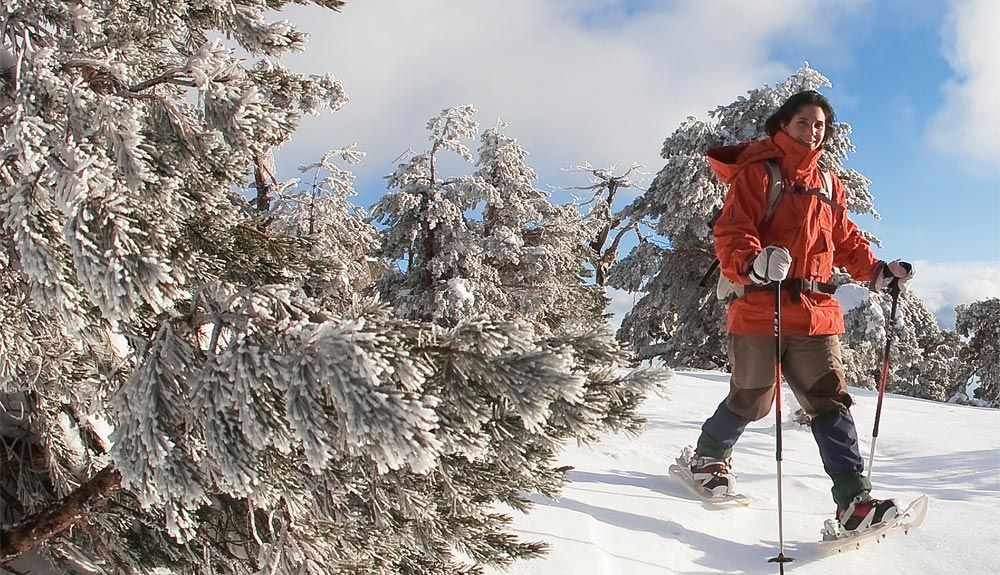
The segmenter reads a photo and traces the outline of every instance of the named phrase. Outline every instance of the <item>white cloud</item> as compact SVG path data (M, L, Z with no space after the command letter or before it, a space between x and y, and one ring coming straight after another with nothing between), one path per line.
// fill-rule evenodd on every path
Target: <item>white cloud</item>
M625 316L635 305L644 294L640 293L633 293L614 288L608 287L606 290L606 294L610 300L606 310L611 316L608 320L612 330L616 330L620 327Z
M1000 104L997 96L1000 91L1000 34L997 29L1000 24L1000 3L995 0L953 0L949 17L944 27L945 55L955 74L943 87L945 98L942 108L934 115L929 124L929 136L933 145L939 149L948 151L965 160L971 160L968 165L977 165L995 173L1000 173L1000 141L997 137L997 131L1000 127Z
M943 328L953 329L955 320L955 306L991 298L1000 298L1000 262L958 262L948 263L921 261L915 261L914 266L916 274L911 283L912 290L936 317Z
M426 141L425 122L444 107L468 103L478 106L482 125L492 125L500 114L531 155L529 162L544 175L558 173L558 168L589 161L597 165L643 163L652 173L660 168L659 151L663 141L687 114L700 115L766 82L781 81L791 70L768 56L769 46L778 35L796 42L805 50L833 44L832 22L870 0L844 0L830 4L812 0L775 0L765 3L725 0L706 2L627 2L620 0L509 0L504 2L435 0L350 1L341 15L308 7L291 7L284 14L311 36L306 53L287 59L295 70L335 73L353 100L339 113L305 121L293 141L278 154L279 168L315 158L325 149L355 142L370 155L356 170L362 178L387 174L394 159L408 148L421 149Z

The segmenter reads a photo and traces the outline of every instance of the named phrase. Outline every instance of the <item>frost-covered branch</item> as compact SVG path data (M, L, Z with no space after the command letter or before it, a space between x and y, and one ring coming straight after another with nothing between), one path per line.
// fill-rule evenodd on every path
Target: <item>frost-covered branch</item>
M67 529L86 519L89 514L100 507L120 486L121 476L113 466L107 466L92 478L61 500L42 511L28 517L10 529L0 529L0 564L6 563L46 543Z

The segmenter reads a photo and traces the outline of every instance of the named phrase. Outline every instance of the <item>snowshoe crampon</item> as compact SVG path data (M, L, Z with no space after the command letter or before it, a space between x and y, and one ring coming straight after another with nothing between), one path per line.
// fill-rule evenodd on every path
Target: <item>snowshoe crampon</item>
M928 510L929 498L925 495L916 499L900 513L890 520L865 530L845 532L836 520L832 519L826 521L824 527L821 531L823 539L817 544L821 553L826 554L859 548L864 544L873 541L879 542L889 536L900 532L907 533L912 529L916 528L923 522Z

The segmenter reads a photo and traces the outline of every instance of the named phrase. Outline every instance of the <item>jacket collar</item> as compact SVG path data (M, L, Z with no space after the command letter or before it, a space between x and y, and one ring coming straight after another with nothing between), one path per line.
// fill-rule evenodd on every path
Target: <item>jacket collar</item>
M795 140L783 131L779 130L771 139L775 145L783 154L779 160L784 177L794 182L802 180L809 174L817 169L819 160L822 153L823 147L813 149Z
M734 145L715 147L708 150L706 155L711 168L720 179L727 184L731 183L742 168L749 164L771 159L777 160L786 179L793 183L799 182L808 178L808 174L817 168L823 147L814 150L794 140L783 131L779 131L774 136L759 140Z

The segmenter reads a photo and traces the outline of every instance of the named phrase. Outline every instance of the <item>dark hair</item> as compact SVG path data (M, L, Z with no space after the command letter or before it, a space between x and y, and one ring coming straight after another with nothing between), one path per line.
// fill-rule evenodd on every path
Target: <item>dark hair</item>
M823 142L824 144L833 136L834 130L835 116L832 106L826 97L814 90L806 90L790 96L765 122L765 130L768 136L773 136L798 113L803 106L812 105L818 106L824 111L826 118L826 124Z

